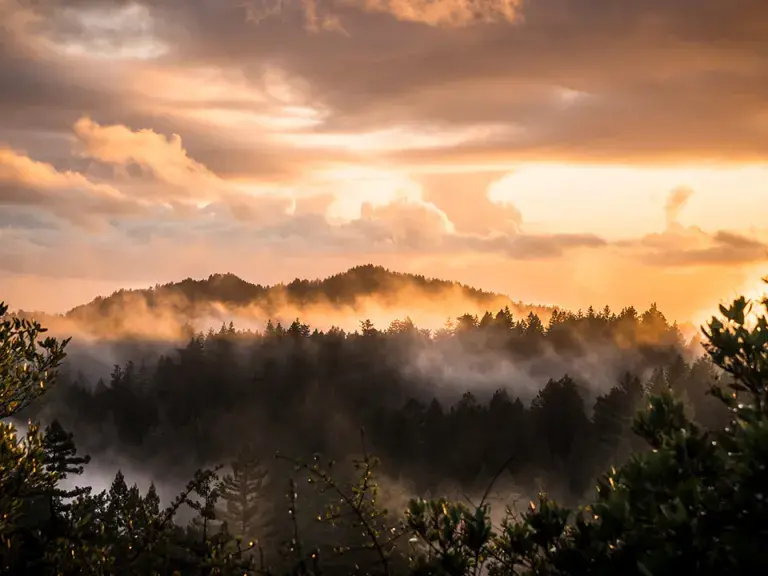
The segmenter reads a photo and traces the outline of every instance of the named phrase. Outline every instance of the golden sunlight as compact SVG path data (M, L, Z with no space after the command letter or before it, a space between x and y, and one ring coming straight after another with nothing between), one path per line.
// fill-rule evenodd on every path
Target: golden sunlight
M690 188L694 193L679 215L680 224L695 225L707 230L742 226L745 215L749 215L749 220L753 228L768 231L768 165L734 166L690 166L670 167L591 165L568 165L549 163L524 164L492 185L489 194L493 199L512 202L524 215L524 225L530 231L551 230L571 233L587 230L613 238L625 238L664 229L666 224L664 206L670 191L682 186Z

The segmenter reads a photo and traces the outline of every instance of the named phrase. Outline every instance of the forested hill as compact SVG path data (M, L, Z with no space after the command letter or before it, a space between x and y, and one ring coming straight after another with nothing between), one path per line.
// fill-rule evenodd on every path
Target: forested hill
M356 321L373 308L379 311L393 311L403 316L429 310L454 316L466 312L482 312L486 310L497 310L508 306L513 313L526 315L532 311L547 319L551 313L551 308L514 302L507 296L481 290L455 282L411 274L395 272L371 264L354 267L342 273L318 280L296 279L289 283L266 286L248 282L232 274L215 274L201 280L190 279L139 290L120 290L107 297L99 297L88 303L75 307L64 315L69 319L91 324L109 319L110 329L124 328L122 320L130 316L150 314L181 320L204 318L226 321L252 315L262 320L272 318L290 321L296 316L311 320L303 313L322 310L326 316L336 311L354 315Z

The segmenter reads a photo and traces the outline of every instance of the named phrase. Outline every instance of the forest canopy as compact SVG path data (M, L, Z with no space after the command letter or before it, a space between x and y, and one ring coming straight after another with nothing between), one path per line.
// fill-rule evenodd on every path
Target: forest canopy
M467 488L484 483L516 445L518 454L513 467L519 485L534 491L542 481L563 498L579 498L606 459L625 452L630 419L645 390L673 389L701 419L715 422L722 414L706 393L716 374L707 360L694 357L675 326L654 306L641 314L629 307L617 314L608 309L573 313L555 310L545 325L534 312L517 319L508 308L479 316L464 314L436 332L420 329L407 317L381 329L364 319L353 333L336 328L321 332L297 319L288 326L268 321L264 331L239 330L231 323L205 333L191 333L185 346L166 352L127 345L125 355L136 354L124 364L114 366L108 378L89 379L76 359L63 366L56 389L37 405L36 415L64 422L91 454L116 450L138 462L163 462L162 468L192 469L231 457L247 443L267 454L279 449L306 456L319 452L337 457L356 451L357 430L364 427L372 449L384 459L386 473L415 486L415 491L434 490L447 482Z

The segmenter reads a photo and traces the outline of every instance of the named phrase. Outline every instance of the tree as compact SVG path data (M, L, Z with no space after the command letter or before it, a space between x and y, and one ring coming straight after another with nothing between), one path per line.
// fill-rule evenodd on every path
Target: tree
M254 455L252 450L244 449L239 454L236 460L231 464L232 474L223 477L218 488L219 494L224 506L217 511L217 517L221 520L226 522L230 531L235 535L247 540L264 540L268 535L268 506L265 500L264 490L268 480L268 472L261 464L260 460Z
M56 419L46 428L43 440L44 454L44 463L47 470L54 474L57 481L57 487L51 495L56 499L56 507L66 509L68 506L62 501L91 493L90 487L75 487L69 490L58 487L58 483L65 479L70 475L81 475L84 471L84 466L90 462L90 455L78 456L72 433L68 433Z
M67 436L58 426L52 426L45 434L36 423L30 423L26 434L20 439L13 424L0 421L0 570L10 574L49 574L56 565L59 573L90 573L105 566L100 545L74 539L67 527L71 526L71 516L60 523L54 505L67 495L83 498L85 491L66 492L58 488L57 483L69 473L78 473L81 461L76 456ZM61 363L64 359L68 339L61 342L49 337L42 340L38 337L46 331L39 323L7 316L7 307L0 302L0 314L3 318L0 328L0 416L12 416L29 406L47 391L54 382ZM79 570L66 571L67 558L82 554L82 559L78 556Z
M544 441L544 445L552 458L559 461L568 457L574 444L580 441L589 427L589 423L585 413L584 403L575 381L567 375L558 380L550 380L532 401L531 406L531 415L537 432ZM553 426L552 422L557 422L557 426Z
M48 337L39 341L40 336L48 330L36 322L7 315L8 308L4 303L0 302L0 385L0 420L12 416L25 408L45 392L47 384L53 380L58 369L65 356L64 350L70 339L59 342L55 338Z
M597 461L601 470L611 461L619 462L628 456L634 446L630 434L633 420L644 394L643 385L639 378L627 373L620 381L618 385L610 390L607 394L599 396L595 403L592 420L595 443L592 449L592 455Z
M295 339L306 338L310 336L310 326L302 323L297 317L292 323L288 329L287 332L288 335Z

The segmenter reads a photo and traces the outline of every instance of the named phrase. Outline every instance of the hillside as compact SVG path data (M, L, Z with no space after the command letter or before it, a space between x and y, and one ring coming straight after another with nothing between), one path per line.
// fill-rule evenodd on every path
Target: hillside
M379 266L361 265L324 279L310 280L298 278L289 283L266 286L248 282L232 274L215 274L201 280L189 279L139 290L120 290L107 297L99 297L88 303L73 308L64 315L68 320L92 326L97 322L101 328L94 332L125 332L128 324L135 324L132 318L151 316L164 321L184 322L241 320L245 317L256 319L292 319L297 316L311 321L320 314L325 319L346 315L355 322L372 315L384 316L386 311L400 318L409 315L417 320L419 313L439 315L442 321L449 315L458 315L466 312L481 313L486 310L497 310L507 306L516 314L534 311L547 317L550 311L548 307L528 305L510 300L507 296L478 289L455 282L412 274L394 272Z

